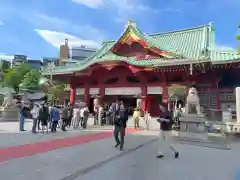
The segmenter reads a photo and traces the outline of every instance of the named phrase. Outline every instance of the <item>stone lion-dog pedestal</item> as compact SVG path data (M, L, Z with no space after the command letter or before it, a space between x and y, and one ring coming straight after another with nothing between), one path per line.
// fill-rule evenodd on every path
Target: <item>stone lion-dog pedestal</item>
M202 140L206 141L207 139L207 132L205 129L205 124L206 120L205 116L201 113L199 99L197 90L193 87L192 86L189 90L188 95L186 101L185 112L184 112L182 117L179 118L180 124L180 128L179 137L182 138L191 139Z

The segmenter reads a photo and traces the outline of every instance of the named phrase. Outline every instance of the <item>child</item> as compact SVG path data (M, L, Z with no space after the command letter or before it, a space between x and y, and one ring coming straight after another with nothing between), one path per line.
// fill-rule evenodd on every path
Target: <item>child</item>
M140 112L138 108L135 108L133 115L134 125L135 129L139 129L140 128L139 125L140 116Z
M51 117L52 121L51 132L56 132L56 127L57 129L58 122L60 119L60 111L59 110L55 105L51 112Z

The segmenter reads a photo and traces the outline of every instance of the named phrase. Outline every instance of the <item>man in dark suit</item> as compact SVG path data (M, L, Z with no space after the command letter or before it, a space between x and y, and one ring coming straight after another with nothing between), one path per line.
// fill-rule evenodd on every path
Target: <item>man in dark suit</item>
M120 144L120 150L122 151L123 149L125 133L126 125L127 125L128 115L126 108L124 106L123 102L120 102L116 107L116 116L115 116L113 121L114 125L114 132L113 132L116 143L115 147L117 148ZM119 136L120 134L120 138L119 140Z

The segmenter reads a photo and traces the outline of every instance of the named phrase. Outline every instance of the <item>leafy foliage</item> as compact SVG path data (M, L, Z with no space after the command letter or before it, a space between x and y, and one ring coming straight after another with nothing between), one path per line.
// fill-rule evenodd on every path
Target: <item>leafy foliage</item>
M49 88L48 92L49 96L49 99L54 100L60 100L63 95L64 94L66 85L64 84L59 84L55 85Z
M19 92L19 86L23 80L25 75L31 70L31 67L29 65L22 63L21 65L17 66L14 67L7 70L4 74L4 80L3 84L4 86L13 88L16 91L14 92Z
M9 61L1 60L0 61L0 71L2 72L6 72L10 67L10 62Z
M37 70L33 69L34 70L31 70L27 73L25 75L23 80L22 81L21 86L20 88L24 90L38 90L39 86L39 81L41 77L41 73Z
M169 99L172 99L174 96L181 97L185 96L187 93L187 88L185 86L175 85L171 85L173 86L169 86L168 89L168 95Z

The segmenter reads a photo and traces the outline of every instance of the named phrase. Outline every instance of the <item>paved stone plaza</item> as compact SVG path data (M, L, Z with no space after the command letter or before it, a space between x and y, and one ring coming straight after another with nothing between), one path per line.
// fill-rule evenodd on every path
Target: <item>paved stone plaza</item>
M231 149L227 150L203 147L196 144L190 145L177 143L180 153L180 159L174 159L173 154L169 154L163 159L155 159L158 143L156 139L158 135L158 131L142 131L136 132L130 131L126 137L125 150L122 152L114 148L114 142L111 136L111 126L102 127L94 127L90 124L90 128L84 131L80 129L74 130L70 129L66 132L62 132L45 134L40 133L34 134L30 134L31 125L31 121L26 124L26 132L20 134L17 130L17 124L1 123L0 144L0 170L1 180L24 180L28 179L45 180L97 180L101 179L108 180L130 180L134 179L143 180L203 180L228 180L235 179L237 172L240 168L239 154L240 150L240 143L236 142L230 144ZM17 151L24 151L21 149L24 144L28 144L25 149L29 147L28 152L23 152L14 157ZM6 153L6 148L16 152ZM50 149L42 146L49 146L49 142L52 144ZM151 127L158 127L153 122ZM68 146L61 145L61 143L68 143ZM4 152L8 156L4 160ZM133 126L129 121L129 127ZM104 135L100 133L109 133ZM75 138L74 142L69 144ZM98 138L94 137L100 135Z
M130 133L126 138L125 151L121 152L113 147L114 143L110 137L108 138L74 146L60 149L25 157L12 159L1 163L0 168L1 180L11 180L15 179L22 180L30 179L43 180L97 180L101 179L108 180L116 180L121 179L130 180L134 179L145 180L149 179L154 180L202 180L219 180L234 179L240 164L238 159L240 148L240 144L236 143L231 145L231 150L222 150L189 145L178 144L179 149L181 154L179 159L174 159L172 154L168 154L168 156L161 160L155 158L157 150L156 132L141 132ZM25 136L30 139L34 137L29 134ZM1 143L3 142L2 135L0 135ZM70 132L65 133L69 137ZM84 134L74 134L80 136ZM91 131L88 131L84 136Z

